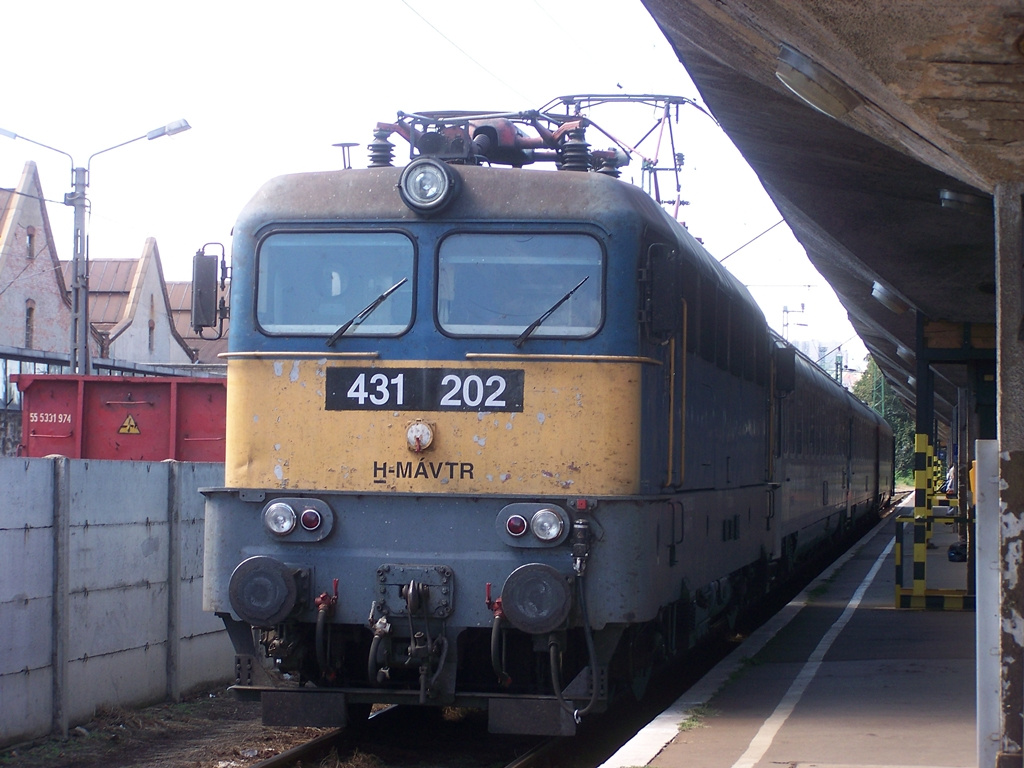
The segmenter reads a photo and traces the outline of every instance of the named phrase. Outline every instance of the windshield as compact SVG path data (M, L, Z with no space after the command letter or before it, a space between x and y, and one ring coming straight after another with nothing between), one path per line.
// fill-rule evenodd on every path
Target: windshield
M407 331L412 319L414 252L412 240L399 233L388 232L368 233L306 232L272 234L261 243L258 255L257 321L263 330L271 334L331 335L404 278L404 282L359 323L355 323L346 329L345 336L394 335Z
M437 316L441 329L452 335L477 336L519 336L542 317L543 321L530 331L530 337L586 337L596 333L601 323L603 287L602 247L594 237L582 234L491 234L461 233L445 238L440 247L438 261Z

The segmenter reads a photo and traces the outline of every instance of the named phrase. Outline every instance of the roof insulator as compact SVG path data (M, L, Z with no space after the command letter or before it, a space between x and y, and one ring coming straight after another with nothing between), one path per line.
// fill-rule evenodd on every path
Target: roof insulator
M390 129L380 127L374 130L374 141L368 145L369 155L369 168L382 167L390 167L393 165L394 153L394 145L387 140L391 133Z

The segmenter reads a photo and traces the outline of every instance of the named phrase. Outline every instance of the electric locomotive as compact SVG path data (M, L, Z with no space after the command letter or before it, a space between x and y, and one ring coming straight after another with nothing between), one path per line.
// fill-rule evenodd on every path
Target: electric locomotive
M233 230L225 486L206 490L204 608L222 616L236 649L236 690L261 695L265 723L342 726L377 702L486 708L490 731L571 735L584 714L603 710L617 694L641 695L652 671L728 621L806 555L877 512L891 490L891 436L879 418L773 335L749 293L646 191L616 178L631 149L620 142L597 152L588 145L578 96L564 110L503 114L436 113L408 115L376 128L369 168L289 175L270 180L245 207ZM213 286L198 277L211 257L197 253L197 305L208 302ZM411 161L396 168L390 137L408 140ZM684 99L640 97L669 111ZM559 170L539 173L523 166L550 160Z

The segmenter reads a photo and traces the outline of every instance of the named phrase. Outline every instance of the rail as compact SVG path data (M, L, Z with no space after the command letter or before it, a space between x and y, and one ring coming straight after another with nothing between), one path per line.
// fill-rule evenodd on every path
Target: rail
M346 741L349 736L353 742L352 746L357 746L358 737L348 728L333 729L306 742L255 764L250 768L287 768L291 766L316 764L334 749L340 752L348 746ZM561 764L557 748L566 741L554 736L541 741L521 755L506 764L505 768L554 768ZM369 722L381 719L388 719L400 709L393 705L370 714Z

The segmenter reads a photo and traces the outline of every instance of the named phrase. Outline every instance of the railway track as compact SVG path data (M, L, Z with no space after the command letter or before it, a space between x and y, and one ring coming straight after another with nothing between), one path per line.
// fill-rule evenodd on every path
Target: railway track
M610 713L585 718L575 738L497 735L487 733L486 713L468 710L451 710L443 714L427 709L393 707L374 713L367 725L354 734L338 728L249 768L289 768L297 765L336 768L372 765L381 768L449 768L454 765L470 768L502 764L506 768L591 768L598 765L734 647L734 643L723 641L692 658L685 668L681 665L666 676L673 683L653 689L641 704L634 702L614 708Z
M344 735L344 729L335 729L329 732L293 748L255 764L252 768L286 768L297 764L301 762L318 761L331 750Z
M320 765L326 768L346 768L350 765L413 768L445 768L454 764L465 766L493 766L498 760L507 759L507 768L551 768L559 764L546 759L559 743L560 739L517 736L497 736L486 733L486 722L472 713L465 714L453 709L440 723L437 711L389 707L372 714L366 725L354 733L345 728L332 730L293 748L255 764L249 768L287 768L298 765Z
M250 768L289 768L300 764L307 765L315 765L334 750L338 755L337 763L339 767L346 764L342 753L347 750L339 750L338 744L345 739L344 730L338 729L263 761ZM553 768L560 764L553 758L562 739L551 737L540 742L523 754L512 758L503 768Z

